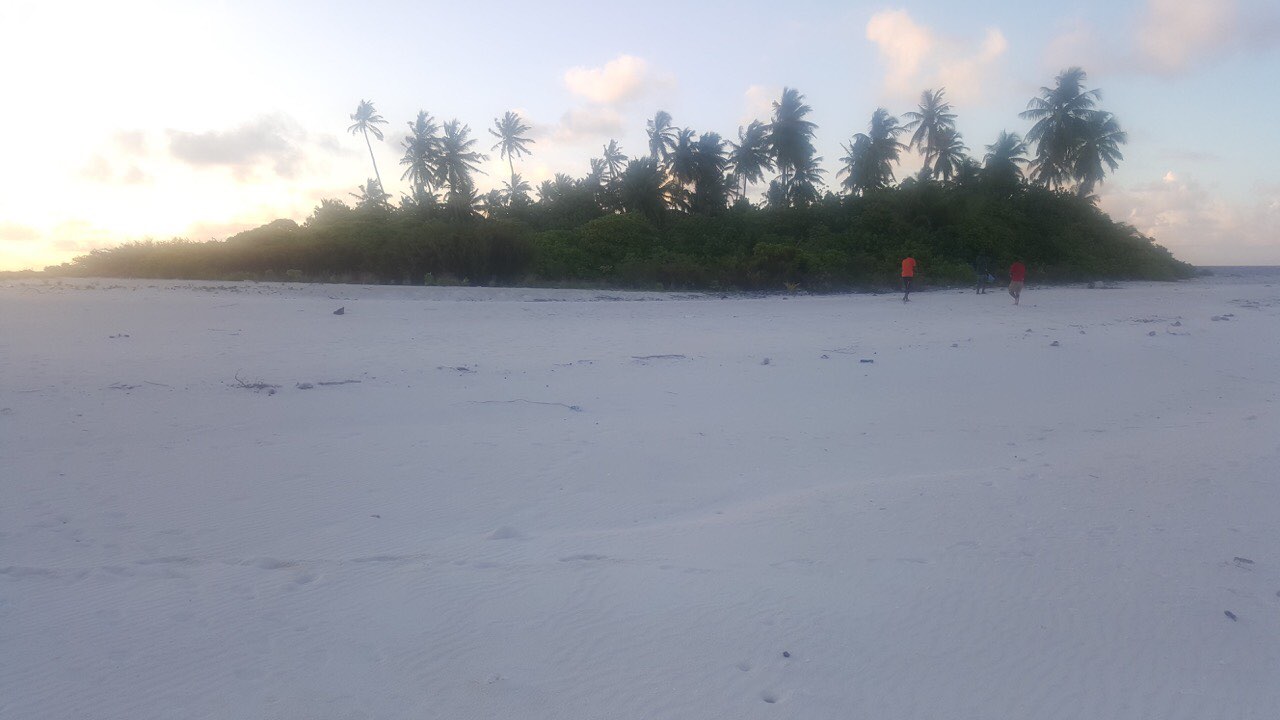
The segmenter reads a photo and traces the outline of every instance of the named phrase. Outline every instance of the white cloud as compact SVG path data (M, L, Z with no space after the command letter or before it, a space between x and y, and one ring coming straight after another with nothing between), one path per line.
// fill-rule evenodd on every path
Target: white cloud
M653 72L644 59L624 54L597 68L575 67L565 72L564 81L570 92L591 102L604 105L615 105L635 99L655 88L670 85L672 81Z
M1180 179L1177 173L1169 171L1161 178L1139 186L1126 188L1108 187L1101 194L1101 206L1115 219L1132 225L1170 250L1181 259L1200 265L1280 264L1280 186L1263 186L1256 188L1253 197L1241 202L1229 202L1196 181Z
M35 228L17 223L9 222L0 222L0 243L4 243L8 242L15 243L31 241L41 239L41 232Z
M554 140L561 143L570 143L593 142L600 139L607 139L621 134L624 128L625 120L621 113L612 108L600 106L588 106L572 109L563 115L553 134Z
M1147 0L1133 21L1107 31L1078 19L1065 26L1048 44L1043 55L1045 67L1054 71L1071 66L1086 66L1091 72L1175 75L1192 70L1197 64L1233 53L1274 48L1280 40L1280 14L1275 9L1251 3L1242 6L1238 0L1223 0L1217 3L1194 2L1179 0Z
M238 179L246 178L258 165L269 164L276 175L287 179L295 177L302 168L305 158L306 132L295 122L283 115L264 116L227 131L216 130L196 133L178 130L168 130L169 152L173 158L192 166L222 166L230 168Z
M970 43L938 34L926 26L916 23L906 10L881 11L872 16L866 25L866 37L877 46L885 71L883 82L885 92L896 100L915 99L923 89L945 87L950 100L970 103L983 98L986 86L991 83L1009 44L999 29L989 28L976 48Z
M757 85L750 85L744 94L744 111L740 119L740 125L749 125L754 119L767 123L772 119L772 103L781 97L783 88Z
M1196 58L1214 53L1228 45L1237 24L1237 9L1235 0L1219 0L1213 3L1182 0L1148 0L1145 13L1137 30L1137 45L1139 53L1154 70L1165 72L1178 72L1184 70Z

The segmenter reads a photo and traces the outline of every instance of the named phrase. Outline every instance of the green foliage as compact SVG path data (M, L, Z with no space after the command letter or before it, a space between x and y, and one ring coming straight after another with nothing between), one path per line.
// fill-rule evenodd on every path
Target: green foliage
M920 284L968 284L976 256L987 256L997 272L1022 257L1034 281L1065 281L1132 278L1167 280L1191 276L1193 270L1130 226L1114 222L1092 203L1072 193L975 177L961 184L911 180L901 185L844 198L830 196L807 207L756 208L741 203L717 215L667 213L654 219L641 212L605 214L591 203L590 192L572 183L548 190L540 202L519 209L507 208L489 218L456 219L445 207L354 208L326 200L303 225L282 219L221 241L142 241L83 255L67 267L74 274L103 276L404 283L535 283L678 289L780 289L797 286L814 291L895 284L900 258L910 253L918 259Z

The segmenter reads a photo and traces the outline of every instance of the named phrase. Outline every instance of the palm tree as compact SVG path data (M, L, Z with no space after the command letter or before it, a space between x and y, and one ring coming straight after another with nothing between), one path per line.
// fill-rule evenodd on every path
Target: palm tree
M469 138L470 128L455 119L444 123L437 169L437 186L449 188L446 202L455 207L459 206L463 197L474 199L475 189L472 179L472 172L482 172L477 165L488 157L474 150L477 140Z
M380 142L384 137L382 132L376 125L388 123L376 111L371 101L361 100L356 112L349 117L355 122L347 129L352 134L361 133L366 141L375 173L379 188L383 187L368 136L371 132Z
M730 150L730 163L735 186L741 183L741 191L739 197L745 197L748 183L757 183L763 180L764 171L774 169L769 155L768 126L755 119L745 130L740 126L738 130L739 143L729 142Z
M780 174L781 185L784 191L789 190L790 178L796 168L805 163L813 156L815 151L812 140L817 126L812 122L804 119L813 109L804 102L804 96L792 88L784 88L781 98L773 103L773 119L769 127L769 144L775 165Z
M984 179L1001 186L1016 186L1023 178L1022 166L1028 163L1026 156L1029 148L1018 134L1002 131L994 144L986 146L987 152L984 158L984 166L982 172Z
M1083 197L1090 196L1096 184L1102 181L1105 175L1104 165L1114 171L1123 157L1118 146L1127 142L1127 133L1121 130L1118 122L1113 114L1099 110L1086 120L1082 128L1079 143L1075 149L1073 161L1073 175L1079 182L1078 192Z
M677 133L675 145L669 156L670 173L676 181L684 185L690 184L695 181L697 168L696 149L697 140L695 131L691 129L680 129Z
M671 114L660 110L655 114L654 118L647 121L647 128L650 156L661 163L666 161L670 153L675 148L675 137L678 131L672 124Z
M851 194L858 194L871 187L871 174L870 139L866 134L858 133L853 137L849 143L840 145L846 154L839 159L842 165L836 177L844 176L841 186Z
M967 157L968 148L964 144L960 134L953 128L945 128L939 134L932 175L936 178L940 176L945 182L951 180L959 171Z
M607 182L611 184L615 183L621 176L623 170L626 166L628 160L621 150L617 140L611 139L608 145L604 147L604 151L603 158L604 168L607 172Z
M1034 179L1050 189L1065 187L1073 176L1072 159L1084 131L1084 126L1094 113L1093 107L1100 96L1099 90L1083 90L1087 75L1080 67L1071 67L1061 72L1055 79L1055 87L1041 87L1039 96L1031 99L1026 110L1019 114L1021 118L1036 121L1026 135L1026 141L1037 143Z
M509 207L515 208L528 206L532 203L530 195L532 188L528 182L523 179L520 175L513 175L512 180L508 182L504 182L503 194Z
M604 158L600 158L599 164L591 163L591 173L588 178L602 178L604 182L596 181L596 202L605 210L616 210L618 205L618 185L622 180L622 170L627 167L627 156L622 154L622 150L617 140L611 140L604 148Z
M503 191L495 188L478 197L478 209L487 216L492 218L501 213L509 207L507 198Z
M955 119L951 104L943 99L945 88L923 91L917 111L911 111L903 114L911 120L903 126L904 130L915 131L908 145L909 148L917 148L924 156L924 165L921 173L922 177L928 175L937 177L931 169L942 147L943 133L949 130L954 131Z
M367 210L385 210L390 208L388 201L391 196L384 192L379 182L371 177L366 184L358 185L359 193L349 193L356 201L357 208Z
M512 178L512 184L514 184L516 175L514 171L513 159L531 153L526 145L537 142L523 135L532 129L523 122L519 115L508 110L501 118L495 118L494 128L489 130L490 134L499 139L490 149L499 151L499 157L507 159Z
M410 181L415 202L422 203L433 190L437 169L440 139L438 135L439 127L427 111L419 111L416 121L408 123L411 132L402 142L406 154L400 159L400 164L407 166L402 178Z
M693 148L693 178L694 188L690 209L694 212L706 214L715 214L727 207L730 191L730 187L726 173L729 161L726 153L724 140L717 133L709 132L701 135Z
M873 115L869 128L868 136L871 141L872 154L881 187L886 187L894 181L893 165L899 161L901 151L907 147L897 140L897 136L907 130L899 124L898 119L883 108L877 108Z
M600 158L590 158L589 163L590 170L586 176L581 179L580 186L587 190L590 194L597 206L603 209L611 209L616 205L611 197L612 193L607 175L609 171L604 160Z
M620 187L620 198L623 208L627 211L641 214L656 222L661 221L665 209L664 194L667 190L665 175L660 168L656 159L652 157L634 159L628 164L622 176Z
M811 157L796 168L791 182L790 199L790 204L795 207L805 207L817 201L820 196L819 188L825 184L821 177L826 171L820 167L821 157Z
M552 180L545 180L538 186L539 203L552 204L563 199L573 192L576 186L574 179L565 173L556 173Z
M485 202L484 198L472 184L464 184L451 189L446 198L446 212L455 219L469 219L475 217L479 208L483 206ZM491 195L498 194L497 191L491 191ZM501 203L500 196L495 201Z
M893 165L899 161L901 151L907 147L896 139L906 129L898 124L898 119L883 108L877 108L872 117L867 134L860 133L855 136L851 145L845 147L847 154L842 160L846 165L843 171L849 175L844 187L861 192L886 188L895 180Z

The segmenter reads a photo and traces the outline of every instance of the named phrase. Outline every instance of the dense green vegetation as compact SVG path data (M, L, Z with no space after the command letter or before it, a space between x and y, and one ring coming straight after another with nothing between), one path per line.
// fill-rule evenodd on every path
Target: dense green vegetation
M671 115L660 111L648 123L649 155L629 159L612 140L582 179L560 174L533 189L516 171L515 161L531 152L528 126L513 112L496 119L490 133L511 174L502 187L480 195L473 180L482 155L467 126L454 119L440 124L424 110L409 124L401 163L411 191L393 208L378 173L360 188L354 206L326 199L302 225L282 219L219 242L143 242L97 251L51 271L98 276L378 282L383 283L559 284L681 289L833 289L894 283L900 258L915 255L924 282L968 283L974 258L985 255L1002 268L1016 258L1024 259L1034 280L1188 277L1193 270L1129 226L1111 221L1098 207L1092 191L1123 158L1118 147L1128 140L1113 114L1096 108L1097 90L1084 90L1084 71L1071 67L1031 101L1022 116L1034 122L1026 137L1002 131L980 162L968 154L943 90L926 90L905 125L883 108L876 109L867 128L844 145L838 194L827 188L813 142L816 129L803 95L789 87L775 104L772 121L738 129L738 143L673 125ZM349 130L367 141L386 123L368 101L361 101ZM895 184L894 170L903 150L923 154L921 173ZM750 202L748 192L775 171L759 205ZM1037 143L1033 159L1026 141Z

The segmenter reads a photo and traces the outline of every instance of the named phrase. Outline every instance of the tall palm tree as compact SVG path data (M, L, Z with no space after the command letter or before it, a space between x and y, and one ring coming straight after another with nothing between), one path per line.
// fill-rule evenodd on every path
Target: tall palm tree
M658 160L652 157L643 157L629 162L622 176L620 187L620 197L623 208L627 211L641 214L656 222L661 221L665 210L664 195L666 191L666 176L659 166Z
M677 130L674 147L669 154L666 170L669 177L666 186L672 207L683 210L689 210L692 202L690 187L697 179L698 167L696 134L694 130L687 128Z
M951 104L943 99L945 88L935 90L923 90L917 111L905 112L903 116L911 120L902 127L908 131L915 130L908 145L909 148L917 148L924 156L924 165L921 175L936 177L936 172L931 171L940 151L944 132L949 130L954 131L956 115L951 112L952 108Z
M1102 182L1107 167L1114 171L1123 157L1118 146L1127 142L1127 133L1122 131L1117 120L1113 114L1099 110L1086 120L1082 128L1079 143L1075 149L1073 161L1073 175L1079 182L1078 193L1083 197L1090 196L1096 184Z
M494 118L494 128L488 130L490 134L499 140L490 149L499 151L499 157L507 159L512 179L511 183L515 185L515 174L513 160L531 152L526 145L537 142L523 135L532 129L522 121L519 115L508 110L501 118Z
M871 156L870 150L871 144L870 138L866 134L858 133L853 137L849 143L840 145L846 154L838 160L842 163L836 177L844 176L841 186L851 194L858 194L872 187Z
M691 203L691 211L709 215L718 213L727 207L731 190L726 172L729 160L724 141L717 133L709 132L701 135L694 146L693 181L694 187Z
M1037 143L1034 180L1052 189L1065 187L1073 177L1072 156L1080 142L1086 122L1092 117L1096 101L1101 97L1098 90L1084 90L1087 74L1080 67L1071 67L1061 72L1055 79L1055 87L1041 87L1039 96L1030 99L1026 110L1019 114L1021 118L1036 121L1026 135L1026 141Z
M1000 186L1015 186L1024 178L1022 166L1029 164L1027 159L1028 147L1019 134L1002 131L994 144L986 146L987 152L984 157L983 178Z
M858 174L862 181L862 190L883 189L892 184L895 178L893 167L899 160L901 152L907 147L897 140L897 136L906 131L895 117L884 108L877 108L873 114L867 133L855 136L855 149L859 144L857 139L866 138L861 144L863 148L862 163Z
M371 101L361 100L356 111L349 118L355 122L347 129L352 134L359 133L363 135L367 145L375 173L379 188L383 187L381 180L368 136L371 132L380 141L385 137L377 125L388 123L377 112Z
M411 133L401 142L406 151L399 164L407 166L401 180L408 179L413 190L413 200L421 204L433 190L437 169L440 139L438 134L439 127L429 113L420 110L415 121L408 123Z
M774 169L769 153L768 126L756 119L744 129L741 125L738 130L739 143L729 141L730 151L730 165L735 186L741 183L741 191L738 197L745 197L748 183L757 183L763 180L763 171Z
M789 196L790 179L796 168L808 161L815 153L813 142L816 124L805 119L812 111L811 107L804 103L804 96L792 88L784 88L781 98L773 103L773 119L769 127L769 143L774 163L779 172L782 188Z
M675 146L675 140L678 129L673 126L671 115L665 111L659 110L653 118L647 121L647 128L650 156L661 163L664 163Z
M617 140L611 139L608 145L604 146L603 157L604 168L607 172L607 183L612 184L616 182L621 176L623 170L626 166L628 158L621 150Z
M479 163L488 158L475 150L476 140L469 137L470 128L455 119L444 123L437 169L437 186L449 188L446 202L453 206L459 206L463 198L474 198L475 189L471 173L480 172Z
M695 130L689 129L680 129L677 134L675 145L669 156L670 172L674 179L684 185L692 184L696 179L697 168L696 149L697 142Z
M952 179L959 171L967 157L968 148L963 142L961 135L953 128L945 128L940 132L932 172L933 177L948 181Z
M894 179L893 165L899 161L901 151L907 148L896 137L907 130L899 124L899 119L892 115L884 108L877 108L870 123L868 135L872 144L872 151L883 186L890 184Z
M823 157L811 157L795 168L791 184L790 195L790 204L795 207L806 207L817 201L820 196L820 188L825 184L821 177L826 171L819 166Z

